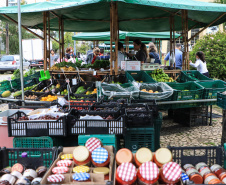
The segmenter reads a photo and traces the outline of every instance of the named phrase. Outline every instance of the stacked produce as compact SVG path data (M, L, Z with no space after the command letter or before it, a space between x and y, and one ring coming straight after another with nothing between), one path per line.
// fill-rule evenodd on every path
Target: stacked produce
M99 139L95 138L91 138L86 141L85 146L79 146L72 148L64 148L62 153L60 153L58 159L54 163L47 173L48 175L43 179L42 184L52 183L65 184L70 184L74 182L81 183L88 182L90 183L95 182L95 184L101 183L105 183L105 181L112 181L110 174L113 167L113 161L114 155L112 146L104 146Z
M160 82L174 82L173 78L169 77L167 74L166 75L162 69L156 69L154 70L150 73L149 74L155 81Z
M5 91L2 93L2 97L5 98L10 96L11 94L11 92L9 91Z
M57 100L57 96L47 95L49 96L42 97L40 101L52 101Z
M43 177L47 170L48 169L44 166L41 166L36 169L26 169L26 167L19 163L17 163L12 166L13 167L7 167L1 170L0 173L2 176L0 179L0 184L9 185L28 185L26 184L36 185L40 184L41 181ZM27 156L27 154L25 151L23 154L22 152L22 157Z

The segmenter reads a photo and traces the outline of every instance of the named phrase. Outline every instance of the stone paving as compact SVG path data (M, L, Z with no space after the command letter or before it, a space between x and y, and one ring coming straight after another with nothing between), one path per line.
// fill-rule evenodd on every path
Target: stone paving
M222 124L222 118L213 118L212 122L212 126L206 126L188 127L181 124L175 123L174 124L173 119L169 119L167 115L167 112L163 112L163 123L161 131L160 141L161 147L165 147L169 145L172 146L217 146L221 144L222 127L221 122ZM222 115L222 110L216 107L218 106L214 106L213 111L213 113L217 114Z

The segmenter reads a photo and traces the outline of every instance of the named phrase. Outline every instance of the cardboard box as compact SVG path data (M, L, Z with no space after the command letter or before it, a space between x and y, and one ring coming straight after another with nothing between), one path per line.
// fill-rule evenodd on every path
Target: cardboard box
M141 62L139 61L121 61L121 70L128 71L140 71L141 69Z
M62 174L65 176L65 180L61 183L58 184L64 184L64 185L68 184L85 185L106 185L106 183L104 179L104 175L102 174L97 174L91 173L94 167L91 163L90 170L90 176L91 182L73 182L72 175L74 174L73 172L73 168L76 166L73 161L71 168L70 166L69 171L69 172L65 174ZM48 176L52 175L52 170L55 166L56 168L56 164L60 159L61 155L66 154L73 154L73 151L75 147L64 147L63 150L64 151L60 153L58 157L54 162L42 179L41 184L51 184L47 182L47 180ZM106 148L109 153L110 157L109 171L110 169L109 176L109 181L113 181L112 177L112 173L114 173L114 170L112 170L116 167L112 164L114 164L114 150L113 146L104 146L105 150Z

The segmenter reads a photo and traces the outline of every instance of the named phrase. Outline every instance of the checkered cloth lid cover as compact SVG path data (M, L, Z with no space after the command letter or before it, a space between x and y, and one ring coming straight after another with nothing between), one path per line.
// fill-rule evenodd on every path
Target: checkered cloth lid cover
M56 182L54 183L58 182L62 182L65 178L64 175L60 174L53 174L55 175L50 175L47 179L48 182Z
M71 154L63 154L61 157L62 160L69 159L73 159L73 155Z
M152 162L146 162L144 163L140 166L139 171L140 175L145 179L151 181L157 178L159 174L159 170L156 164Z
M181 177L182 181L184 182L190 179L189 178L187 175L188 174L183 173L182 172Z
M91 157L92 155L92 160L96 163L102 164L102 163L106 162L106 161L108 158L108 152L105 148L99 147L101 148L97 148L93 151Z
M181 168L177 163L173 162L168 162L170 163L165 163L167 164L163 165L163 174L166 179L170 181L174 181L178 180L181 176L182 172Z
M88 173L76 173L74 174L73 174L72 178L74 179L72 180L79 181L85 181L89 179L90 178L90 174Z
M87 140L85 145L90 152L92 152L97 148L101 147L101 143L99 139L93 137L91 138L90 138Z
M87 166L77 166L73 168L73 172L76 173L80 173L81 172L86 173L84 172L89 172L90 168Z
M60 174L67 173L69 169L68 167L55 167L52 169L52 173L56 174Z
M71 166L72 162L71 160L61 160L57 162L57 166L60 167L67 167Z
M122 180L126 182L130 181L134 179L135 176L136 178L137 172L136 168L132 163L128 163L128 162L126 163L122 163L117 169L117 174L121 179Z

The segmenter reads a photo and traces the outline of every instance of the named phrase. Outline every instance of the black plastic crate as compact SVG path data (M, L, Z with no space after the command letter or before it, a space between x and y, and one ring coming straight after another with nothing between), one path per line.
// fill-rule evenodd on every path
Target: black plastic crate
M159 113L159 107L156 102L156 100L148 100L140 99L138 100L131 100L131 103L143 103L147 104L150 110L152 110L153 114L154 117L158 117Z
M33 109L44 108L48 108L53 105L60 105L56 102L58 101L49 102L35 101L16 101L18 102L10 103L9 104L9 109L15 109L26 108ZM21 103L24 102L24 105Z
M126 116L122 115L117 118L116 118L109 120L105 119L101 120L89 119L80 119L80 117L81 113L79 111L75 110L71 110L70 114L68 116L68 131L69 135L81 135L88 134L86 135L93 134L111 134L120 135L124 134L125 130L125 117ZM101 115L105 116L106 113L102 113L98 112L96 114L92 113L91 115Z
M53 83L49 80L45 80L40 82L39 82L37 86L32 89L31 90L31 91L35 91L36 93L36 91L40 91L44 89L47 89L45 88L52 84Z
M182 166L186 164L190 164L195 165L200 162L204 162L205 163L209 166L211 166L214 164L218 164L222 166L223 166L223 154L224 154L223 150L221 146L217 146L189 147L173 147L169 146L167 147L171 150L173 157L173 161L181 165Z
M27 115L23 112L18 111L18 112L8 117L8 136L11 137L26 137L51 136L66 136L67 116L65 116L61 117L56 120L30 120L20 121L19 118L20 118Z
M153 114L152 109L151 111L147 105L148 104L125 104L124 107L125 108L126 122L127 127L138 127L153 126Z
M57 149L56 147L50 148L7 148L3 147L2 149L1 147L0 158L2 166L0 166L1 169L7 167L7 166L11 166L11 168L14 164L19 163L26 167L27 169L31 168L32 169L36 169L40 166L46 166L47 168L51 166L51 165L54 161L56 159ZM20 155L24 152L28 153L27 154L27 157L25 158Z
M39 92L25 91L24 94L24 96L34 95L38 97L34 99L25 98L25 100L38 101L39 101L39 97L43 96L45 93L43 92ZM22 99L22 95L14 97L16 99Z
M184 124L190 127L197 126L207 126L209 125L208 110L208 106L202 106L204 107L199 107L187 108L177 109L173 111L173 116L174 122L176 122L184 125Z

